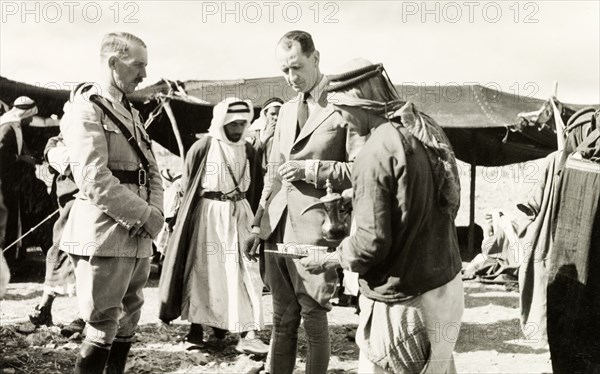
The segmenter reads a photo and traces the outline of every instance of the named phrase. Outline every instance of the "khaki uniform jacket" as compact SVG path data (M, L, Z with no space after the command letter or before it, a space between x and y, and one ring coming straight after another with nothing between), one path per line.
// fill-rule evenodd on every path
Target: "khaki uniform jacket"
M320 97L302 129L296 138L298 103L299 98L285 103L280 110L272 145L263 191L253 226L260 226L260 239L267 240L272 236L287 209L287 222L282 222L288 229L284 230L282 240L287 243L330 245L322 237L321 227L325 219L325 212L321 209L313 209L301 216L301 212L308 206L316 202L325 194L326 179L330 180L334 190L339 191L351 187L351 178L352 162L364 142L364 138L352 131L341 116L328 101L325 92ZM281 164L295 160L319 160L309 174L314 175L314 184L304 181L284 182L277 171Z
M146 187L139 187L133 184L123 184L112 174L111 170L136 170L140 168L140 158L117 126L100 109L88 99L91 90L82 93L85 89L78 91L70 101L65 104L64 113L60 126L68 152L72 174L79 190L63 232L60 247L63 251L73 254L87 256L118 257L132 257L143 258L152 256L152 238L129 237L129 230L137 223L144 222L150 214L150 205L163 211L163 187L157 164L151 149L151 141L142 124L138 111L133 108L131 113L106 88L99 92L107 105L137 139L140 146L150 163Z

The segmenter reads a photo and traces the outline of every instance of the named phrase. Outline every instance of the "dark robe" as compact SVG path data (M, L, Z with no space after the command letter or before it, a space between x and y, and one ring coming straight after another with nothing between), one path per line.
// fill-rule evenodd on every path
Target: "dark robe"
M16 135L12 126L5 124L0 127L0 178L2 186L1 190L8 213L4 243L6 247L19 238L19 225L21 225L21 236L44 219L56 209L56 205L48 193L46 184L35 175L35 166L19 159ZM17 259L17 247L26 248L32 246L40 246L44 252L52 246L52 227L57 217L52 217L5 254L8 261L12 263ZM28 155L27 146L24 138L21 154ZM21 251L19 257L23 256Z
M582 159L568 158L562 171L560 188L558 196L557 215L555 226L554 245L551 255L551 264L548 278L547 317L548 338L554 374L568 373L572 374L596 373L600 368L600 341L597 336L600 328L600 133L597 128L576 148Z

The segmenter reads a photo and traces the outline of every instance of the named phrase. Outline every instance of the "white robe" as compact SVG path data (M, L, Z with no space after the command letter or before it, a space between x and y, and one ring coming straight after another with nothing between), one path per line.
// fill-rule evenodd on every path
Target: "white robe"
M257 262L250 262L243 255L242 243L250 234L253 215L247 199L236 202L202 198L194 214L194 221L199 223L197 228L192 234L187 262L192 264L190 273L186 280L183 294L182 319L239 333L245 331L261 329L264 325L261 300L263 287ZM227 160L239 183L240 191L247 191L250 181L249 163L244 169L246 155L245 144L228 144L213 138L207 154L206 166L201 182L203 191L214 191L227 192L232 191L235 187L219 148L219 142Z

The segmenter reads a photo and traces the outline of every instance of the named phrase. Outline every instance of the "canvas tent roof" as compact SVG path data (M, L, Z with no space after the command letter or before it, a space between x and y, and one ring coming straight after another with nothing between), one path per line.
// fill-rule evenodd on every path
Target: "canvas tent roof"
M544 104L544 100L516 95L497 90L493 88L476 85L416 86L399 84L396 88L402 99L411 101L422 111L435 118L448 134L458 158L466 162L473 162L478 165L493 166L515 163L543 157L557 148L556 137L553 128L553 123L543 128L528 126L515 131L520 124L519 113L537 110ZM280 76L245 80L210 80L181 82L181 85L188 94L206 102L195 109L189 108L179 108L177 102L173 104L179 126L186 150L195 140L195 133L206 132L210 123L212 105L229 96L235 96L253 101L258 108L270 97L277 96L287 101L297 95ZM163 123L164 118L160 119L148 129L156 139L163 139L162 144L175 153L177 152L175 141L168 124ZM136 92L137 96L146 100L152 97L158 92L167 93L169 85L165 83L159 83ZM577 111L582 105L565 104ZM210 108L204 107L210 104Z
M544 100L520 96L477 85L457 86L418 86L405 85L395 86L402 99L412 101L418 109L436 119L448 135L458 158L464 161L486 166L503 165L543 157L557 148L553 124L542 128L527 126L517 131L520 121L518 113L537 110L544 104ZM181 82L162 81L137 91L130 99L146 119L159 103L162 98L169 97L185 150L189 149L196 139L196 134L207 132L212 116L212 107L226 97L235 96L253 101L258 109L270 97L277 96L287 100L295 96L294 91L279 77L239 80L197 80ZM68 99L70 93L66 90L44 88L13 81L0 77L0 100L10 104L17 96L26 95L37 101L41 116L56 115L61 118L63 105ZM177 143L167 114L162 110L147 129L151 137L173 153L178 154ZM584 106L565 104L565 106L576 110ZM184 91L189 96L173 94Z

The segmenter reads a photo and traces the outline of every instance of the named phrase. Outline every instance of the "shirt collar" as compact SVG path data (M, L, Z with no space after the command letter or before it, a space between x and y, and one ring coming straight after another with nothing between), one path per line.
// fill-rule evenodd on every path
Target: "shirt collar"
M102 85L100 94L114 103L122 103L123 94L124 93L112 85Z
M321 97L325 91L325 90L329 83L329 81L325 75L323 73L322 79L309 91L310 97L308 100L312 100L314 102L318 102Z

